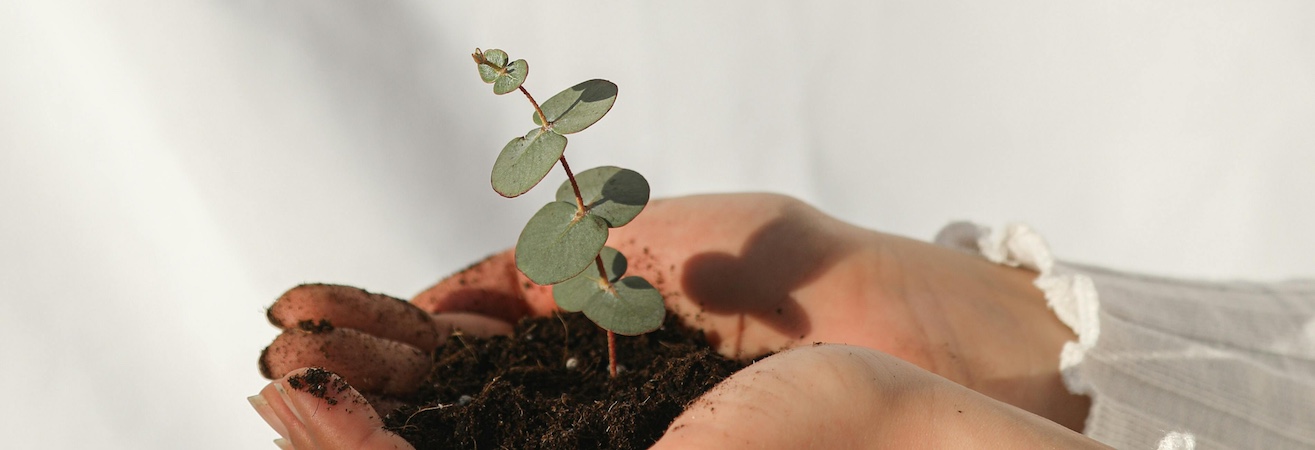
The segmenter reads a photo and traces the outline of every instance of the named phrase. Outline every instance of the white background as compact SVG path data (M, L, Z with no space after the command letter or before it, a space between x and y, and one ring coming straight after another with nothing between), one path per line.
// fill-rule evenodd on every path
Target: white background
M1273 279L1315 275L1315 3L1300 1L1007 1L701 2L408 2L235 1L74 3L21 0L0 5L0 381L8 405L0 410L4 448L271 448L274 436L245 403L264 383L254 367L258 353L275 335L262 310L286 288L308 281L347 283L406 297L473 260L511 244L524 221L552 192L542 188L517 201L500 199L488 186L488 172L501 145L532 127L524 98L492 95L467 55L476 47L497 47L531 63L528 88L541 99L586 78L608 78L620 86L619 102L604 121L571 139L572 166L617 165L643 171L658 196L717 191L771 191L792 194L857 224L927 240L947 220L1026 221L1043 233L1061 258L1140 271L1192 277Z

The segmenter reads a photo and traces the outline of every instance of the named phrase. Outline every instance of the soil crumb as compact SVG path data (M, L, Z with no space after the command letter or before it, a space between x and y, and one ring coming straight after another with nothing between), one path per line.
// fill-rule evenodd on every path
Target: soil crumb
M322 319L317 322L312 320L303 320L297 323L297 327L301 330L315 334L322 333L326 333L334 330L334 327L330 321L326 319Z
M297 390L309 393L317 398L324 399L329 406L338 404L336 397L327 395L331 392L335 394L347 390L350 386L340 378L334 377L332 373L322 368L311 368L303 373L287 378L289 386Z

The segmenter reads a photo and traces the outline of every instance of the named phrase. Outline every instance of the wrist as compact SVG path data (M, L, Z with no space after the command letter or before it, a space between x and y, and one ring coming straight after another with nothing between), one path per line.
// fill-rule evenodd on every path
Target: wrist
M1036 272L996 264L976 256L923 242L881 234L886 249L888 280L903 297L928 342L928 362L911 361L956 383L1049 419L1074 430L1081 430L1090 403L1087 397L1071 395L1063 385L1059 369L1059 355L1065 342L1075 339L1073 331L1063 324L1048 307L1042 291L1033 285Z

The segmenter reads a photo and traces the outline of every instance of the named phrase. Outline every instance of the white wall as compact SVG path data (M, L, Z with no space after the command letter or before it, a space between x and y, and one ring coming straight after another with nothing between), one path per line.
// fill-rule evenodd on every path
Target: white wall
M858 224L925 239L949 220L1027 221L1048 237L1058 255L1071 260L1179 276L1274 279L1315 273L1315 27L1315 4L1300 1L914 2L651 2L643 7L620 2L339 2L250 0L199 2L20 2L0 6L0 360L0 382L14 406L0 409L0 430L19 448L263 448L274 437L243 400L264 384L255 371L255 356L274 335L261 310L287 287L306 281L340 282L407 297L451 271L513 242L520 226L552 191L543 188L520 200L502 200L487 187L488 170L502 144L532 127L523 98L493 96L466 56L477 46L502 48L532 64L528 88L542 99L578 81L601 76L621 86L618 104L604 121L571 139L572 166L618 165L643 171L659 196L716 191L774 191L795 195Z

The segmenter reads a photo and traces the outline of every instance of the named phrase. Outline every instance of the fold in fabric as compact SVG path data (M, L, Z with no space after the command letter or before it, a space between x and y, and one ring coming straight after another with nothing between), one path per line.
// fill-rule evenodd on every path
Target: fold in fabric
M935 240L938 244L976 254L992 262L1037 271L1036 285L1045 295L1049 307L1078 337L1064 346L1059 360L1065 385L1071 392L1091 396L1092 406L1083 434L1117 448L1176 449L1210 448L1315 448L1315 283L1309 280L1271 283L1194 281L1132 274L1056 261L1043 238L1027 226L1014 223L997 230L966 222L956 222L942 229Z

